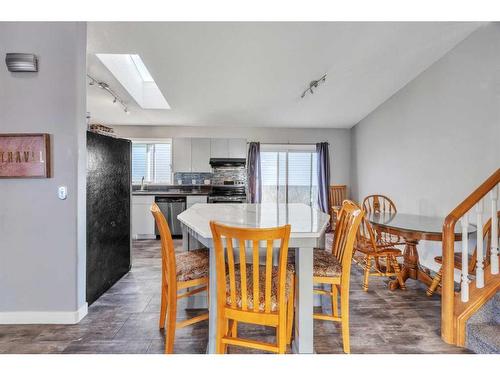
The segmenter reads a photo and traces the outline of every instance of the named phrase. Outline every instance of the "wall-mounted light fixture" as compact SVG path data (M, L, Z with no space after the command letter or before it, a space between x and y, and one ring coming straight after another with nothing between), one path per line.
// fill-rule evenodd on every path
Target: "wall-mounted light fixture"
M13 72L38 72L38 60L36 55L27 53L7 53L5 60L7 67L8 71Z
M113 97L112 103L114 104L118 103L122 106L125 113L128 114L130 113L127 106L123 100L119 97L117 93L116 93L111 89L107 83L103 81L99 81L90 75L88 73L87 76L89 79L89 86L93 86L95 85L100 88L104 90Z
M326 73L318 79L316 80L314 80L309 83L309 87L302 93L301 98L304 98L307 93L310 92L311 94L315 93L313 92L313 88L317 88L320 83L324 83L326 80L327 73Z

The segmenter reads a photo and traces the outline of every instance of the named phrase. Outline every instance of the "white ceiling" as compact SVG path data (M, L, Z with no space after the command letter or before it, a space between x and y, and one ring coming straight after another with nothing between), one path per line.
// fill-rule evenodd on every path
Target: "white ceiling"
M127 103L131 113L127 116L106 93L95 86L88 87L88 108L94 121L106 124L228 126L317 127L348 128L353 126L466 37L481 24L475 23L443 22L439 23L366 23L362 22L296 23L250 23L162 22L158 23L90 22L88 26L88 72L100 80L106 81ZM127 53L140 55L170 105L170 110L142 110L96 57L95 53ZM328 75L326 82L313 94L301 99L300 95L311 80L319 78L326 71Z

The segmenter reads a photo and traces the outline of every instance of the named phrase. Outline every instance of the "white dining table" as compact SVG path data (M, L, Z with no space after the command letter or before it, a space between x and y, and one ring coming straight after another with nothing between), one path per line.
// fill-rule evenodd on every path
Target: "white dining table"
M283 204L266 203L260 204L205 204L197 203L177 216L183 227L183 245L186 250L193 247L193 238L210 249L209 287L211 291L217 291L215 263L215 255L209 223L212 220L228 225L241 227L260 228L275 227L290 224L291 228L289 247L296 248L295 263L298 286L296 296L295 334L291 349L295 353L314 353L313 330L313 248L324 246L324 234L329 221L329 215L307 205L299 203ZM209 335L207 353L215 353L216 324L217 308L217 293L209 293Z

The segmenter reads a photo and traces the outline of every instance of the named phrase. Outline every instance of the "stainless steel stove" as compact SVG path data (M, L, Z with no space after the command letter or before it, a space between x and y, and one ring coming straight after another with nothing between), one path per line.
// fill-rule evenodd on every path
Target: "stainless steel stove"
M246 203L246 194L245 187L237 186L232 187L220 186L213 186L212 191L208 198L208 203Z
M245 159L210 159L210 163L212 167L213 174L212 181L212 192L209 196L208 201L210 203L246 203L246 176Z

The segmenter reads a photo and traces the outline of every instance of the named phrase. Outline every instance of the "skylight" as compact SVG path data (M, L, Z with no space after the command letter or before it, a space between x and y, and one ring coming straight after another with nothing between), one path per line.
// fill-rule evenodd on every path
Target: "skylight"
M95 54L99 59L115 77L143 109L170 109L169 105L153 78L140 56L136 54Z
M154 82L154 80L139 55L135 54L136 55L130 55L130 56L143 80L143 81L148 82Z

